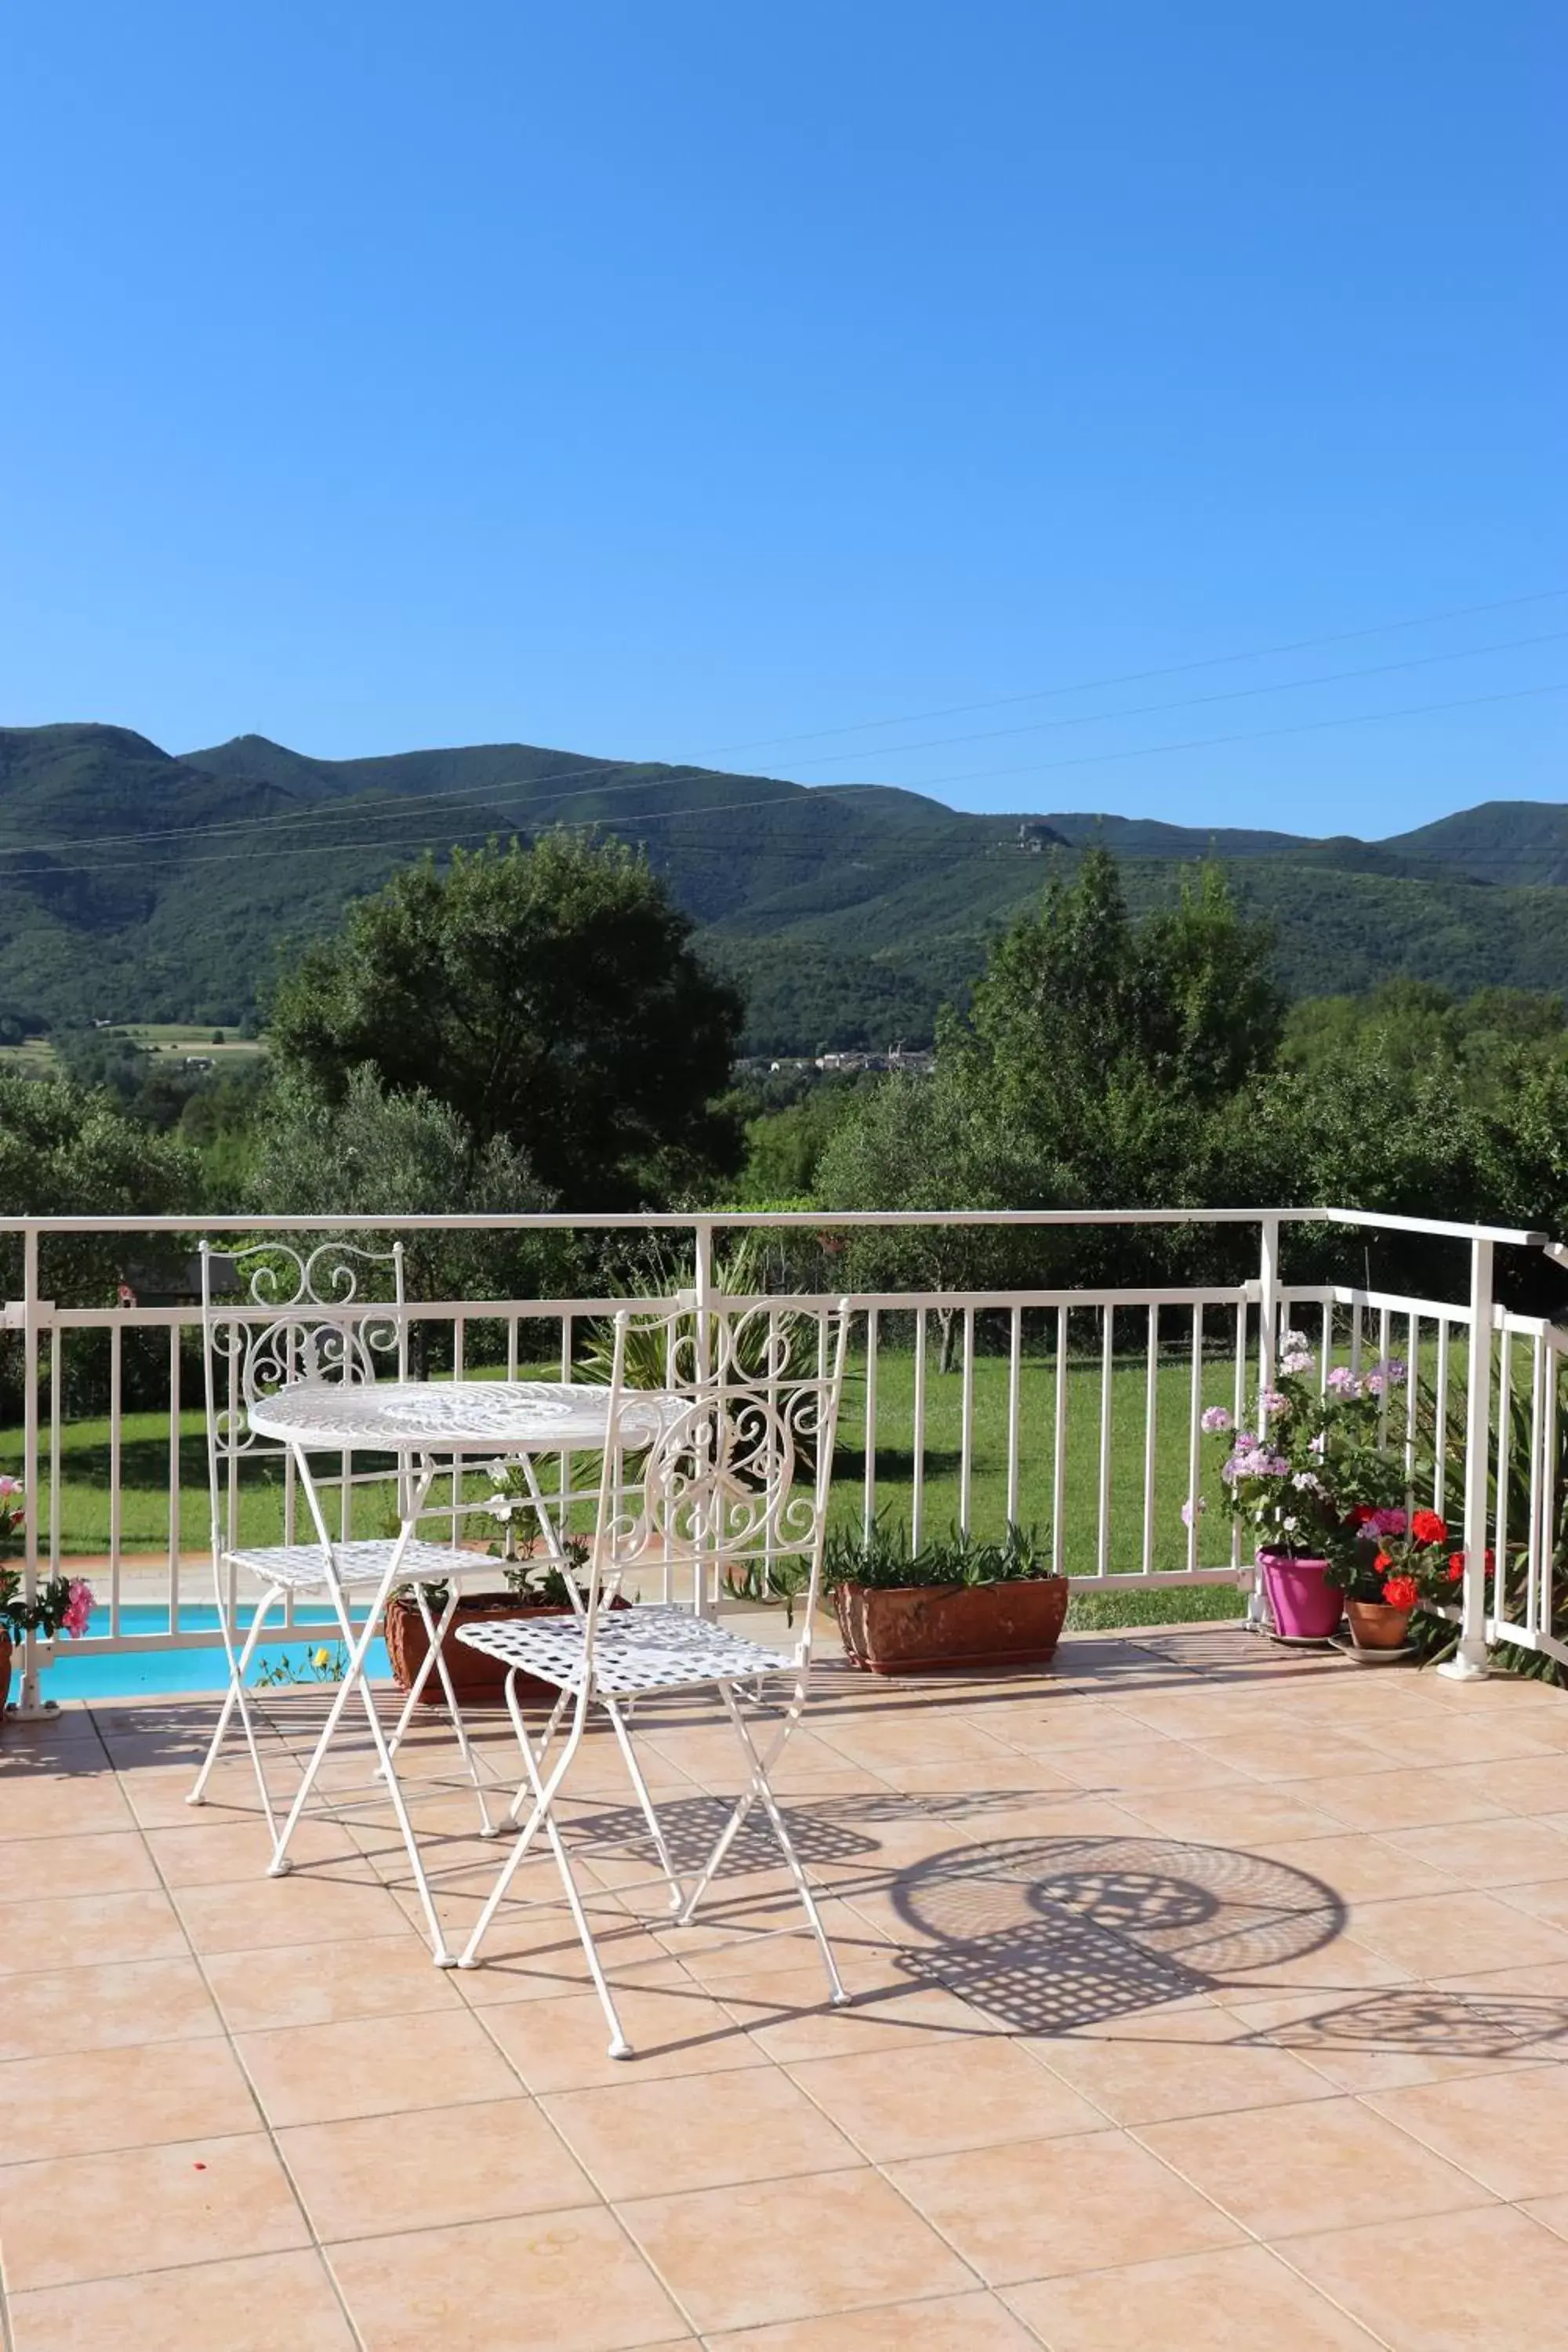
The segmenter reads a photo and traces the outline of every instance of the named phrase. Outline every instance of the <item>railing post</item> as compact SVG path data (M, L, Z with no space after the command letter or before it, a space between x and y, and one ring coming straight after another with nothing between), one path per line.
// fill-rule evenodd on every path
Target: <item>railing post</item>
M1280 1219L1277 1216L1266 1216L1261 1220L1258 1291L1259 1311L1258 1352L1258 1381L1260 1392L1273 1388L1278 1344L1279 1317ZM1267 1633L1270 1625L1259 1576L1254 1569L1247 1596L1246 1622L1250 1630ZM1238 1377L1237 1418L1242 1411L1241 1383Z
M39 1475L40 1454L38 1415L39 1334L43 1307L39 1296L39 1239L37 1224L29 1222L23 1235L24 1422L23 1465L26 1507L24 1546L24 1600L30 1608L37 1593L41 1498ZM40 1719L58 1712L56 1702L41 1702L38 1689L37 1635L31 1628L24 1637L19 1695L12 1711L19 1720Z
M713 1290L713 1226L711 1219L700 1218L694 1221L694 1273L693 1294L697 1379L704 1390L712 1371L710 1317ZM710 1568L705 1541L700 1528L693 1559L693 1613L699 1617L710 1617L717 1613L718 1593L709 1590ZM716 1580L718 1570L715 1560L713 1573Z
M1456 1654L1438 1667L1438 1674L1459 1682L1487 1676L1485 1559L1488 1529L1488 1480L1489 1461L1494 1244L1478 1235L1471 1243L1470 1318L1467 1392L1464 1538L1465 1564L1460 1640Z
M1272 1388L1275 1375L1279 1319L1280 1219L1277 1216L1266 1216L1261 1222L1259 1284L1259 1385L1264 1391Z

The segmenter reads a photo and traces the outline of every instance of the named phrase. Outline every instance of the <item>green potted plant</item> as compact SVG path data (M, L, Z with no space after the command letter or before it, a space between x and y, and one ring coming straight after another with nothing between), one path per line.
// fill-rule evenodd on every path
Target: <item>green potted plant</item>
M1406 1366L1393 1357L1362 1372L1335 1367L1321 1389L1312 1376L1315 1359L1302 1333L1287 1333L1274 1385L1259 1392L1244 1425L1237 1426L1226 1407L1211 1406L1202 1416L1204 1429L1226 1438L1227 1453L1219 1471L1226 1509L1249 1534L1278 1637L1322 1642L1336 1633L1344 1609L1338 1564L1352 1557L1363 1516L1396 1507L1406 1484L1405 1465L1379 1446L1378 1431L1385 1396L1405 1384ZM1203 1507L1194 1498L1185 1510Z
M22 1480L0 1475L0 1720L7 1704L13 1650L31 1633L50 1641L62 1633L74 1639L87 1633L93 1604L92 1588L87 1580L59 1574L39 1581L30 1601L26 1598L24 1571L9 1563L21 1544L26 1517L26 1495Z
M912 1552L904 1528L889 1529L879 1520L868 1535L838 1531L828 1538L824 1564L824 1587L831 1593L846 1653L854 1665L878 1675L990 1670L1049 1664L1059 1640L1068 1607L1069 1580L1053 1570L1035 1531L1010 1523L1002 1543L984 1543L961 1531Z
M1359 1648L1384 1651L1405 1647L1412 1612L1422 1603L1449 1601L1463 1574L1463 1552L1451 1552L1448 1525L1435 1509L1360 1506L1352 1510L1352 1528L1337 1541L1327 1580L1342 1593L1352 1639Z
M460 1626L484 1621L561 1615L573 1608L567 1575L584 1580L590 1549L587 1538L567 1534L561 1541L566 1570L519 1544L518 1523L536 1514L521 1464L499 1458L486 1466L492 1488L480 1512L498 1530L485 1550L501 1564L501 1589L462 1593L442 1643L443 1655L459 1706L503 1706L507 1668L504 1663L455 1639ZM405 1691L413 1687L429 1647L422 1614L411 1588L395 1593L386 1610L385 1640L395 1681ZM524 1705L554 1700L557 1692L527 1677L519 1677L519 1696ZM432 1671L420 1692L424 1705L445 1703L440 1678ZM448 1588L432 1584L426 1589L431 1612L438 1618L448 1598ZM608 1605L624 1605L616 1595Z

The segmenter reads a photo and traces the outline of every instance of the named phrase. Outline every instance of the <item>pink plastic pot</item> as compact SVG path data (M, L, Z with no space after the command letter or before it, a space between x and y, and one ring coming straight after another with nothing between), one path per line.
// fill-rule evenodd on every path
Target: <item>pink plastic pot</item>
M1257 1558L1277 1633L1284 1638L1325 1641L1338 1632L1344 1608L1341 1591L1324 1581L1329 1562L1321 1559L1296 1558L1259 1549Z

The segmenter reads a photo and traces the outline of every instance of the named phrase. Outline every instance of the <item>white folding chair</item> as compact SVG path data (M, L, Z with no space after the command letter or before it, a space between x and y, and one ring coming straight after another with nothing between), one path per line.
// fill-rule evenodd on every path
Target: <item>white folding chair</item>
M212 1770L236 1717L244 1736L273 1843L272 1873L282 1874L298 1802L280 1832L261 1759L246 1678L271 1614L302 1600L326 1601L352 1660L375 1630L352 1617L355 1594L362 1609L385 1579L397 1539L352 1536L354 1490L386 1485L385 1471L355 1472L347 1454L333 1476L298 1475L290 1449L252 1430L247 1412L260 1399L295 1382L370 1384L383 1368L392 1379L407 1377L407 1341L402 1244L379 1253L329 1240L306 1252L274 1242L219 1254L203 1241L200 1255L212 1559L217 1613L229 1670L228 1685L211 1742L187 1801L203 1804ZM394 1807L403 1803L385 1765L405 1734L432 1670L437 1675L486 1835L494 1830L441 1644L460 1598L455 1572L473 1565L471 1556L408 1535L399 1563L399 1583L413 1590L428 1646L389 1739L383 1734L368 1688L363 1695ZM247 1545L242 1538L241 1472L259 1463L282 1466L283 1543ZM261 1587L242 1641L237 1628L242 1574ZM401 1462L395 1477L400 1518L413 1509L409 1473ZM448 1587L438 1621L431 1609L429 1586ZM339 1496L339 1532L327 1525L325 1500ZM308 1532L297 1525L302 1491ZM370 1295L384 1285L391 1297Z
M602 1967L555 1809L595 1708L610 1720L669 1887L678 1924L689 1924L753 1806L762 1804L821 1951L834 2002L846 1998L813 1894L768 1780L807 1697L835 1437L848 1330L847 1303L722 1300L697 1314L688 1302L616 1314L608 1414L612 1434L634 1390L627 1367L663 1363L668 1407L662 1433L640 1463L612 1439L602 1459L595 1535L579 1611L569 1618L460 1628L457 1639L508 1664L507 1698L528 1777L513 1812L533 1801L458 1964L470 1969L520 1866L541 1832L548 1842L607 2022L612 2057L631 2055ZM736 1735L745 1784L692 1885L679 1881L631 1741L626 1715L638 1699L707 1688L714 1690ZM703 1614L713 1578L755 1572L765 1589L789 1589L802 1605L793 1651L760 1643ZM671 1564L690 1568L693 1605L608 1606L608 1580L656 1568L668 1591ZM520 1673L542 1680L560 1693L538 1744L531 1742L516 1691ZM783 1700L783 1712L761 1748L747 1719L746 1702L764 1693Z

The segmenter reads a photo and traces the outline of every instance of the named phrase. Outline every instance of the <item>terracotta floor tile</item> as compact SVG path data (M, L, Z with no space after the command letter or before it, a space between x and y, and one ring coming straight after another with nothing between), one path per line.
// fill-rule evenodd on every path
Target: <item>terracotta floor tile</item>
M331 2245L327 2254L367 2352L430 2352L433 2346L462 2347L462 2352L521 2352L524 2346L552 2352L623 2352L623 2347L694 2341L678 2310L611 2214L596 2207L526 2218L513 2218Z
M1416 1976L1431 1977L1460 1970L1492 1954L1502 1963L1521 1967L1568 1963L1568 1933L1530 1916L1494 1895L1474 1890L1437 1895L1400 1898L1358 1906L1352 1914L1350 1930L1355 1941Z
M0 1842L130 1831L136 1825L114 1774L104 1765L91 1771L51 1777L7 1775L0 1782Z
M1344 1903L1455 1891L1456 1878L1414 1848L1412 1841L1469 1837L1477 1832L1467 1827L1395 1833L1389 1838L1345 1833L1331 1825L1331 1834L1296 1838L1290 1835L1253 1844L1252 1851L1320 1880Z
M400 2116L410 2110L511 2096L518 2089L516 2075L472 2013L456 2008L395 2018L361 2020L241 2035L235 2044L273 2127L377 2115Z
M1369 2104L1404 2130L1479 2180L1493 2194L1510 2201L1568 2194L1568 2067L1560 2062L1370 2095Z
M1384 2224L1292 2240L1287 2249L1290 2264L1365 2325L1393 2352L1533 2352L1562 2341L1568 2294L1568 2243L1527 2216L1505 2205L1408 2223L1391 2231Z
M923 1986L907 1975L891 1977L864 1993L856 1991L853 1976L845 1976L851 2001L837 2008L829 2003L820 1963L815 1959L796 1970L769 1970L758 1976L728 1978L718 1985L719 1995L734 2022L745 2029L758 2053L787 2065L818 2058L852 2056L869 2051L924 2050L955 2034L977 2034L986 2030L986 2021L943 1986Z
M258 2133L0 2168L0 2236L5 2243L7 2292L177 2266L197 2252L217 2261L307 2244L309 2232L269 2140Z
M940 1708L923 1707L901 1718L889 1714L843 1715L815 1724L816 1736L847 1760L887 1776L904 1764L962 1763L972 1768L980 1785L992 1774L1005 1775L1006 1753L1001 1744L977 1727L944 1721Z
M164 1882L174 1889L263 1878L272 1849L264 1821L258 1815L253 1820L226 1820L204 1830L181 1827L148 1831L147 1846ZM289 1848L298 1872L316 1871L325 1864L331 1876L368 1875L368 1871L352 1872L345 1867L360 1860L359 1848L347 1828L333 1822L306 1819L299 1826ZM399 1844L405 1870L406 1853Z
M1506 1816L1512 1809L1491 1788L1490 1774L1505 1768L1479 1765L1448 1769L1392 1769L1327 1779L1311 1779L1283 1784L1304 1806L1330 1814L1352 1829L1383 1834L1404 1829L1477 1822Z
M589 1988L591 1982L582 1945L564 1911L524 1920L502 1916L484 1941L478 1968L453 1973L454 1985L462 1998L476 2010L542 1999L561 1998ZM608 1979L616 1986L651 1980L681 1967L659 1935L608 1911L594 1914L593 1924L602 1966ZM453 1935L466 1934L472 1915L448 1922ZM447 1906L438 1897L438 1908L446 1916Z
M990 2285L1110 2266L1159 2253L1173 2255L1207 2251L1240 2239L1236 2225L1125 2134L1108 2131L923 2159L889 2168L889 2178Z
M125 1832L8 1841L0 1881L0 1928L4 1928L5 1906L45 1899L142 1891L157 1888L159 1878L140 1832Z
M187 1958L83 1967L23 1976L8 1981L0 2007L0 2060L144 2042L173 2042L221 2032L221 2022L195 1963Z
M154 1890L45 1899L0 1910L0 1979L7 1979L30 1971L183 1957L190 1948L181 1922L165 1895Z
M399 1914L382 1885L313 1873L295 1873L275 1879L263 1875L216 1885L185 1885L175 1891L174 1898L195 1950L204 1954L382 1937L397 1930ZM363 1865L357 1860L343 1867L363 1873Z
M740 2097L731 2076L712 2074L640 2080L634 2063L621 2067L623 2080L610 2086L558 2094L543 2101L544 2111L576 2154L600 2195L613 2201L784 2176L830 2171L854 2166L858 2152L806 2095L775 2067L751 2071Z
M1542 1822L1501 1819L1479 1824L1452 1824L1442 1828L1394 1832L1378 1843L1427 1863L1465 1885L1484 1890L1568 1876L1568 1838ZM1390 1886L1389 1894L1405 1891Z
M6 2162L18 2163L176 2141L244 2134L259 2128L259 2117L247 2083L226 2039L213 2037L181 2047L176 2057L165 2044L132 2046L10 2062L0 2067L0 2136Z
M1260 2246L1240 2246L1217 2252L1156 2262L1013 2287L1005 2299L1055 2352L1372 2352L1373 2339Z
M1489 2199L1479 2185L1350 2098L1297 2104L1286 2111L1261 2109L1144 2126L1140 2137L1175 2170L1258 2235L1272 2240L1379 2218L1392 2232L1412 2218L1484 2204Z
M619 2208L622 2220L702 2334L846 2312L915 2297L946 2295L972 2287L973 2279L939 2238L870 2168L863 2168L805 2179L776 2180L642 2200Z
M355 2352L354 2341L323 2262L313 2251L220 2262L26 2294L14 2298L11 2311L17 2352Z
M1228 2042L1195 2036L1187 2042L1175 2036L1161 2039L1062 2037L1041 2046L1048 2065L1118 2124L1131 2126L1238 2109L1281 2106L1295 2101L1330 2096L1331 2087L1302 2060L1287 2051L1248 2042L1243 2025L1234 2022Z
M319 2237L336 2240L440 2227L587 2205L595 2190L535 2103L521 2094L502 2100L425 2110L410 2126L390 2129L380 2116L289 2128L279 2134L279 2146Z
M1117 1742L1113 1747L1064 1750L1058 1767L1095 1794L1131 1803L1134 1791L1179 1787L1188 1789L1247 1790L1256 1784L1229 1763L1205 1756L1187 1742L1147 1736Z
M1193 1741L1194 1752L1252 1779L1268 1780L1331 1779L1345 1772L1364 1773L1384 1769L1388 1759L1379 1749L1363 1742L1352 1730L1330 1723L1319 1709L1315 1717L1305 1717L1299 1726L1261 1736L1222 1728L1217 1736Z
M1543 2025L1568 2036L1568 2011L1551 2011L1544 2021L1531 2005L1508 1997L1497 2001L1420 1985L1396 1991L1239 2003L1230 2009L1237 2038L1255 2047L1290 2052L1335 2088L1360 2094L1505 2070L1552 2059L1557 2044L1541 2037Z
M1173 1786L1124 1791L1121 1801L1145 1828L1172 1838L1246 1846L1250 1850L1289 1840L1308 1841L1333 1836L1342 1828L1336 1818L1301 1803L1296 1795L1262 1782L1219 1788L1209 1786L1188 1790L1178 1781Z
M1543 1881L1522 1884L1510 1884L1499 1889L1500 1896L1510 1906L1556 1928L1568 1930L1568 1876L1561 1876Z
M205 1803L195 1807L187 1801L197 1772L195 1763L127 1770L119 1785L135 1820L143 1828L221 1828L246 1822L255 1824L259 1834L267 1835L257 1784L248 1761L234 1760L218 1764L211 1777ZM275 1804L288 1805L298 1781L297 1769L279 1750L277 1770L268 1757L268 1780Z
M859 2153L878 2162L1096 2129L1104 2119L1095 2108L1010 2039L993 2036L954 2039L914 2050L870 2052L863 2055L804 2062L792 2069L795 2081L853 2140Z
M906 2352L912 2344L921 2352L1037 2352L1037 2341L991 2294L977 2293L744 2329L709 2336L710 2352Z
M228 2028L236 2033L429 2011L451 2011L462 2004L450 1973L434 1967L428 1948L405 1932L390 1936L210 1955L203 1965Z
M633 2067L641 2079L728 2071L762 2064L763 2057L729 2011L682 1972L654 1981L611 1984L624 2032L637 2054L633 2061L610 2059L607 2053L608 2029L596 1995L590 1990L546 2000L500 2004L479 2012L528 2086L535 2095L620 2083Z
M1535 1759L1504 1761L1473 1769L1485 1775L1485 1784L1489 1793L1514 1813L1527 1816L1553 1814L1563 1809L1565 1777L1561 1755Z

